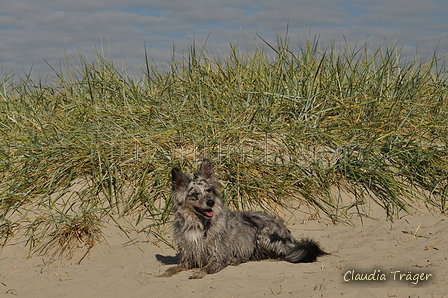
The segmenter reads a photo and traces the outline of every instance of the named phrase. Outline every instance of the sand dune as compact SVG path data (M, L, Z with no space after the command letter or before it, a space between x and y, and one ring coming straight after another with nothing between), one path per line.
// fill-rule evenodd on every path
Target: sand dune
M170 278L155 277L171 265L161 263L173 263L176 252L163 243L154 244L144 237L132 244L123 245L128 241L117 227L111 226L105 228L107 242L94 246L79 265L75 264L87 249L83 248L70 260L38 256L27 257L28 252L23 243L13 241L3 248L0 255L0 297L300 297L447 297L448 281L448 221L446 216L415 211L413 215L405 215L393 222L377 219L354 220L354 226L341 224L333 225L324 221L304 220L304 214L296 211L288 220L288 226L296 237L310 236L318 240L330 255L319 258L318 262L307 264L292 264L280 261L270 261L252 262L229 267L216 274L208 275L201 280L188 280L189 272L184 272ZM356 279L371 279L366 281Z

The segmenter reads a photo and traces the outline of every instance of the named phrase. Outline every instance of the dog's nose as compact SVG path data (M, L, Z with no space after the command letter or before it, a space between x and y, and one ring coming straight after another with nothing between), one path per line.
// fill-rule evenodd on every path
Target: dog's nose
M214 200L207 200L206 205L209 207L213 207L215 203Z

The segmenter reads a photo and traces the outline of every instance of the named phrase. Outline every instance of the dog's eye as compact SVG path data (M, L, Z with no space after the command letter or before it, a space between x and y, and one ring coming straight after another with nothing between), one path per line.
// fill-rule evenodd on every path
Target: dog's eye
M193 201L198 200L199 193L195 192L192 193L187 196L188 199Z

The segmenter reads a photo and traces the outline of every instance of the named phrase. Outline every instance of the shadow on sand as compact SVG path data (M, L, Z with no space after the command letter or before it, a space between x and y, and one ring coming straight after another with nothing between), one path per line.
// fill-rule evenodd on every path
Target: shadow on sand
M156 259L160 262L165 265L175 265L179 264L180 260L179 255L178 253L176 256L165 256L158 254L156 254Z

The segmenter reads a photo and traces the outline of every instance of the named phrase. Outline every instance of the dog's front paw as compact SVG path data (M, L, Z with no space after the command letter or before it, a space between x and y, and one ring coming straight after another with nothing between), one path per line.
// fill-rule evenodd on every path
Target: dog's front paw
M175 274L171 272L167 270L168 271L166 271L163 273L159 275L156 275L156 277L170 277L174 275Z
M194 272L190 275L190 277L188 278L193 279L200 279L202 278L207 274L205 270L198 270Z
M167 269L163 274L156 276L159 277L170 277L182 271L188 270L187 269L187 268L183 266L179 265Z
M177 274L172 270L169 269L167 270L163 273L159 275L156 275L156 277L170 277L174 275L175 274Z

